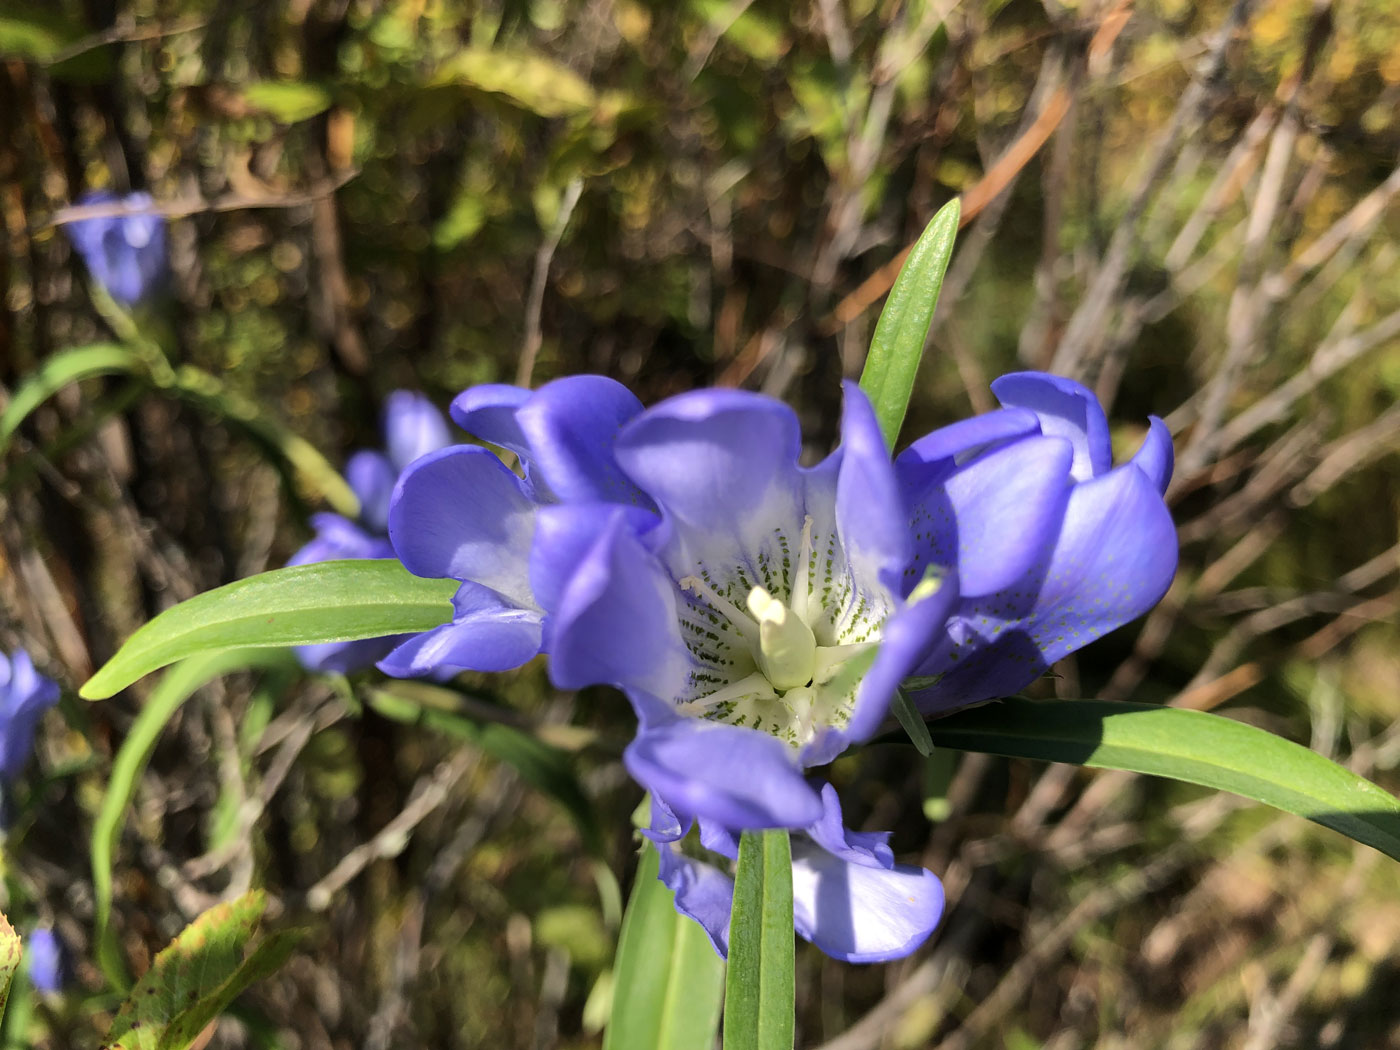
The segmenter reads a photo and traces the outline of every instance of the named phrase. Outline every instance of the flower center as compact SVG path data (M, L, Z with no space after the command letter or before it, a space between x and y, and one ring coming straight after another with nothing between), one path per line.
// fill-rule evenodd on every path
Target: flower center
M845 725L862 670L851 661L874 647L879 625L871 620L876 611L849 586L832 587L832 565L828 556L824 577L827 585L813 593L812 517L804 519L799 550L786 601L772 594L785 580L769 579L769 587L749 584L743 610L695 574L680 578L677 585L717 615L710 623L722 630L709 636L717 641L737 634L734 646L722 641L717 652L698 647L708 667L728 671L697 676L693 697L677 704L682 713L760 729L801 746L823 725ZM843 608L828 608L823 599L836 598Z

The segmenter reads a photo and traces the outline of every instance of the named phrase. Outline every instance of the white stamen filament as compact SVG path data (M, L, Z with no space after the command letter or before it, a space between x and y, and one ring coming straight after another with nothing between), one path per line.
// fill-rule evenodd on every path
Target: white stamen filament
M816 665L813 678L814 684L822 685L834 678L848 660L873 648L876 643L864 642L818 648L816 654Z
M757 649L760 644L759 632L754 621L726 599L722 597L699 577L691 575L678 580L678 585L683 589L707 601L714 610L727 618L751 647Z
M799 558L794 576L789 603L792 610L802 621L810 627L812 619L809 613L810 580L812 517L808 514L804 519L801 535Z
M774 699L776 695L770 682L761 672L755 672L707 696L677 704L677 710L684 714L700 713L725 702L749 697L757 699Z

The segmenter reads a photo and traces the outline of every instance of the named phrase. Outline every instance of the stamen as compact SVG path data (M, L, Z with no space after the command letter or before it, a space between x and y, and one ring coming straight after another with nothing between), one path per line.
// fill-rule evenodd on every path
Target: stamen
M772 699L777 696L768 680L761 672L755 672L709 695L677 704L676 709L683 714L702 713L713 707L728 701L751 697L758 699Z
M759 644L759 636L757 626L754 621L726 599L722 597L696 575L690 575L678 580L678 587L708 602L714 611L726 617L750 646L756 648Z
M799 557L793 580L789 603L792 610L800 619L810 627L812 622L808 612L809 605L811 550L811 538L813 519L811 515L807 515L804 519L801 535Z

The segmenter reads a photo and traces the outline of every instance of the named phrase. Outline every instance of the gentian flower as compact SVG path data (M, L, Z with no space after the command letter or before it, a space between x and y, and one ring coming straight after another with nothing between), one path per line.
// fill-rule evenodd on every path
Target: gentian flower
M93 277L118 302L131 305L148 298L162 287L167 277L167 260L165 222L163 216L154 212L154 200L148 193L139 192L120 197L108 191L94 191L83 195L76 203L81 206L110 204L128 208L128 213L75 220L65 225L66 234L84 261Z
M45 994L61 991L64 971L62 946L53 930L47 927L40 927L33 930L24 948L27 972L34 987Z
M27 653L22 648L9 657L0 652L0 779L7 783L17 780L32 750L35 731L43 713L57 702L60 691L57 683L39 674Z
M358 522L327 511L311 517L317 535L288 561L291 566L332 560L394 558L394 551L386 533L390 497L400 473L416 458L446 446L452 440L446 420L425 396L400 389L389 396L384 413L385 452L364 450L353 454L346 466L346 479L362 505ZM296 652L303 665L312 670L346 672L370 667L413 636L401 635L297 647Z
M894 463L917 542L913 570L923 565L957 564L961 594L935 646L914 671L919 687L911 692L921 711L933 713L1014 693L1026 687L1058 660L1153 608L1170 585L1177 563L1176 532L1163 499L1174 465L1171 437L1163 421L1151 416L1145 440L1129 462L1112 469L1107 421L1094 395L1077 382L1036 372L1002 376L991 385L1004 408L940 429L916 441Z
M455 621L438 629L437 654L480 670L505 669L547 650L552 680L563 689L611 683L628 695L641 723L624 763L653 799L652 838L664 847L661 877L677 890L678 907L700 920L721 952L729 882L722 872L678 853L673 846L698 822L704 847L731 858L744 828L789 828L794 834L795 923L799 931L835 957L859 961L898 957L922 942L941 912L942 890L931 873L895 866L883 836L845 831L833 791L805 775L879 729L897 686L910 678L922 697L947 695L981 643L992 648L1019 631L1039 646L1008 675L970 680L970 686L1026 685L1055 658L1147 609L1166 588L1176 549L1160 491L1170 470L1170 443L1158 421L1133 464L1107 471L1107 426L1091 394L1068 381L1028 374L999 381L998 392L1012 408L933 433L892 465L866 395L847 385L840 447L815 468L801 468L799 423L787 405L733 389L695 391L646 409L620 385L594 375L558 380L535 392L497 386L468 389L453 405L454 418L468 431L517 455L522 477L483 448L451 447L419 461L399 480L388 516L393 547L411 572L460 580ZM987 698L973 691L946 706Z

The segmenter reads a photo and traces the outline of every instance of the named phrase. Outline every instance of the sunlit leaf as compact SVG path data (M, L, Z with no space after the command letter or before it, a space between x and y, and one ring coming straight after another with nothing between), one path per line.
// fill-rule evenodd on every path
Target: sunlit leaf
M20 383L0 417L0 454L4 450L15 431L38 406L69 384L86 378L116 373L140 373L145 370L143 359L134 349L117 344L94 344L65 350L48 357Z
M4 914L0 912L0 1019L2 1019L8 1002L10 989L21 960L22 951L20 939Z
M953 247L961 208L956 198L938 211L910 252L888 296L877 325L859 384L872 402L887 444L892 448L898 438Z
M766 831L744 831L741 837L729 937L729 957L724 1003L723 1050L793 1050L795 1034L794 933L790 837L786 828Z
M573 71L545 56L525 51L511 52L482 48L471 48L459 52L440 66L432 80L433 85L460 84L507 97L522 107L544 117L556 117L586 112L595 105L596 97L591 87Z
M1033 701L1011 698L934 720L929 727L936 746L1151 774L1232 792L1309 819L1400 859L1400 801L1388 792L1313 751L1261 729L1214 714L1160 706L1089 700Z
M200 594L167 610L136 631L119 650L79 691L86 699L106 698L153 670L197 654L246 647L280 647L343 641L424 631L450 620L456 581L423 578L412 575L395 559L329 561L273 570Z
M292 124L308 119L330 108L333 100L330 91L321 85L303 81L264 81L250 84L243 88L244 99L251 107L265 112L281 123Z
M260 939L257 929L268 902L263 891L252 891L232 901L215 906L198 917L159 954L118 1011L103 1050L186 1050L235 997L253 982L273 974L287 958L300 935L286 931Z
M604 1050L710 1050L714 1044L724 985L724 966L699 924L675 911L673 894L658 878L658 855L654 845L645 844L621 930L614 972L612 1009L604 1040Z

